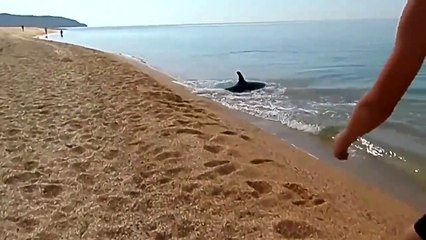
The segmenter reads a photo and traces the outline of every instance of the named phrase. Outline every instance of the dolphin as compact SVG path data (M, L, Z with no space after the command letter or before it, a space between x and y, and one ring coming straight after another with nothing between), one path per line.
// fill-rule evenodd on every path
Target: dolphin
M263 88L267 85L266 84L261 82L248 82L246 81L241 73L241 72L238 71L236 72L239 78L238 81L238 83L231 87L225 88L227 90L231 92L238 93L256 90Z

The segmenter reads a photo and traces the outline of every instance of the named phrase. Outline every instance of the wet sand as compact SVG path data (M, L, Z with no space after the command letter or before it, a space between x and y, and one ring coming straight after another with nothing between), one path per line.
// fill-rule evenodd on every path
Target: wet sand
M409 206L365 184L293 147L280 139L235 116L232 111L208 100L193 95L181 86L173 84L167 76L131 60L117 56L67 44L50 42L31 38L34 33L1 28L0 33L0 144L0 236L14 239L243 239L399 239L406 226L420 214Z

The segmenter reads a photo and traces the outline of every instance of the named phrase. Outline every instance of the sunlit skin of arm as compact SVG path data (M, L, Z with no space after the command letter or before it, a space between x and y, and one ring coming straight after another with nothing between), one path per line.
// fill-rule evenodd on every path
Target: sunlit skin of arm
M396 106L420 70L426 54L426 0L408 0L408 1L401 15L397 31L395 44L393 50L372 89L361 98L353 112L348 124L346 128L336 136L334 150L335 157L341 160L345 160L348 156L347 151L348 147L361 136L368 133L376 128L390 117Z
M336 136L334 147L334 154L337 159L344 160L348 159L348 147L361 136L373 130L388 119L418 73L425 58L426 52L426 0L408 0L400 18L399 24L397 30L395 45L393 50L372 89L361 98L354 110L347 126L343 131ZM421 240L412 224L407 230L404 240Z

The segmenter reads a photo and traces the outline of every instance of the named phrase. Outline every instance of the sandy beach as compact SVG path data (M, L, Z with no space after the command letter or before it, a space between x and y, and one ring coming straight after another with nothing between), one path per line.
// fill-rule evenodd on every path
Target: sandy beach
M43 30L27 29L23 34L20 29L0 29L0 36L0 178L0 236L9 239L245 239L400 239L405 228L422 213L374 188L361 183L346 173L333 168L235 116L232 112L215 103L192 94L181 86L172 83L169 77L135 61L106 53L66 44L33 39L33 35L42 34Z

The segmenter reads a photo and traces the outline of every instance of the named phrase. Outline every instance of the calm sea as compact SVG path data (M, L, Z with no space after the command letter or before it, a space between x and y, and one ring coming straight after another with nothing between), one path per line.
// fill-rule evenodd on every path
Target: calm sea
M187 25L163 26L86 28L64 31L64 39L54 35L49 38L106 51L126 54L142 59L150 65L175 77L178 81L191 89L197 94L210 98L230 108L279 123L286 127L294 129L327 142L331 142L332 138L345 124L358 99L374 82L391 51L394 41L397 20L356 20L352 21L324 21L236 24ZM426 73L423 69L388 122L353 145L351 154L366 157L375 161L380 161L423 182L426 177L426 147ZM222 89L235 83L237 70L241 70L247 80L262 81L268 84L267 88L252 93L232 94Z

